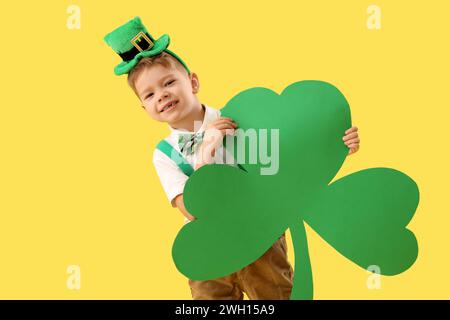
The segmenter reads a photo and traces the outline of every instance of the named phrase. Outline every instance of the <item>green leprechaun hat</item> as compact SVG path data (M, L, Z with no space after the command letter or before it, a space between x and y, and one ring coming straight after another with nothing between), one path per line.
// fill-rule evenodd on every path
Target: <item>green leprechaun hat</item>
M164 51L176 58L185 68L190 75L190 72L188 68L181 58L167 49L170 42L170 37L166 33L157 40L154 39L142 23L139 17L134 18L111 32L104 37L104 41L124 60L114 68L114 74L119 75L126 74L130 72L142 58L155 56Z

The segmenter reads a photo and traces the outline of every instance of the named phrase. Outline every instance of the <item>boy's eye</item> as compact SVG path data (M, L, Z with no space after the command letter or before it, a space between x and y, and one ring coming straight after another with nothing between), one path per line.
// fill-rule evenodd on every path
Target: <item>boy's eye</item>
M153 96L153 93L149 93L145 98L146 99L151 98L149 97ZM167 81L166 86L171 84L176 81L174 80L172 80L168 82Z

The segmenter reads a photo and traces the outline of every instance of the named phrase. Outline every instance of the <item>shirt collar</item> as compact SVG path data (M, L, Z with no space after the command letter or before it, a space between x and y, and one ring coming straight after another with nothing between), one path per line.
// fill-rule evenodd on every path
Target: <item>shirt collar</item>
M197 132L200 132L205 131L208 124L217 117L217 110L214 109L204 104L202 104L202 106L205 110L204 118L201 126ZM171 130L172 134L179 134L194 133L196 132L192 132L182 129L178 129L174 128L169 125L169 127Z

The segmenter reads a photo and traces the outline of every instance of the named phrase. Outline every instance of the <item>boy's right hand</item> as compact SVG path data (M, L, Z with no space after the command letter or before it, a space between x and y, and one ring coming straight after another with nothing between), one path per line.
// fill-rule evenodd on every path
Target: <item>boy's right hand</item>
M202 144L200 145L199 152L200 157L197 162L195 169L197 169L203 165L207 164L214 163L213 157L214 158L216 149L222 145L223 139L227 134L234 135L235 129L239 126L230 118L224 117L220 117L209 124L206 129Z

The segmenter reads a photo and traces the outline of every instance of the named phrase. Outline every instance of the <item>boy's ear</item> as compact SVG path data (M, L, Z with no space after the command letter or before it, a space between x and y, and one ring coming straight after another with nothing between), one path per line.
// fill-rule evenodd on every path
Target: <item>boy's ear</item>
M195 73L191 73L190 78L193 91L194 94L197 94L200 86L198 77Z

